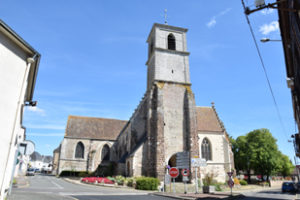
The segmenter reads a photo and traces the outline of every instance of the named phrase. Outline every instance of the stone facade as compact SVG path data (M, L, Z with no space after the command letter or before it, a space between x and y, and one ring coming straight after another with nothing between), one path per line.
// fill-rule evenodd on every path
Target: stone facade
M130 119L123 126L115 136L109 141L104 137L110 129L101 133L101 129L93 129L92 132L86 133L83 130L84 123L90 124L89 119L85 122L73 121L74 133L78 129L83 131L72 135L68 134L65 137L61 145L59 167L60 171L72 168L76 162L76 171L93 171L97 165L101 163L101 159L89 159L89 154L94 151L96 156L101 152L104 144L109 144L110 150L110 162L116 163L115 174L119 174L127 176L148 176L157 177L162 181L166 171L166 166L169 165L176 168L176 160L179 153L187 152L189 156L188 160L197 157L201 157L205 154L211 154L207 161L208 166L201 168L200 172L202 176L208 173L214 173L218 181L225 182L226 178L226 172L230 171L234 168L231 149L225 128L218 116L214 106L210 107L196 107L195 100L191 87L189 69L189 64L186 40L186 35L187 29L159 24L154 24L147 41L149 45L149 49L147 65L148 69L147 82L147 90L140 103ZM75 159L75 149L78 142L81 142L87 150L83 158ZM206 145L205 153L202 145ZM191 178L195 176L192 170ZM99 137L95 138L99 131ZM186 164L190 167L190 162ZM83 136L86 138L78 138Z

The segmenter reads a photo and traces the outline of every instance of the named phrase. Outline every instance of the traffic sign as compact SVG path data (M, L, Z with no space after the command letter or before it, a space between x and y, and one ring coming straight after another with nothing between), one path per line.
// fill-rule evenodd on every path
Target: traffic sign
M231 177L232 177L233 173L234 172L227 172L228 176Z
M231 189L234 185L234 182L231 178L228 180L228 184Z
M201 158L192 158L191 161L191 166L194 167L206 167L207 165L206 160Z
M183 152L178 152L176 155L176 167L180 169L189 168L189 152L185 151Z
M189 176L189 172L190 174L189 169L182 169L181 172L182 176Z
M179 170L177 168L173 167L169 170L169 175L173 178L177 178L179 174Z
M183 176L182 179L183 182L188 182L189 180L190 179L186 176Z

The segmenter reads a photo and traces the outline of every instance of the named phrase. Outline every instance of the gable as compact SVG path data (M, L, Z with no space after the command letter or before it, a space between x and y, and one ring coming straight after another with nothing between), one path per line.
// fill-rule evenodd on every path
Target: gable
M109 140L116 140L117 137L127 122L128 121L121 120L102 118L87 117L75 116L69 116L67 124L66 132L65 137L80 138L92 139Z
M207 131L218 132L222 132L223 130L223 129L217 115L215 110L211 107L196 107L197 123L197 130L200 131Z

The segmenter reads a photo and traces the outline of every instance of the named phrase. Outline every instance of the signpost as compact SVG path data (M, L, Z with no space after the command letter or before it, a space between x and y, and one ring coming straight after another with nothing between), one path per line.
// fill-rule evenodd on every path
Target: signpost
M169 174L173 179L173 192L176 193L175 186L175 178L177 178L179 174L179 170L177 168L173 167L169 170Z
M227 172L227 173L229 177L229 178L228 182L227 182L231 190L231 197L232 195L232 187L234 186L234 182L232 178L233 172Z
M206 167L207 165L206 160L201 158L195 157L196 158L191 158L191 167L194 167L195 169L195 181L196 193L200 193L198 191L198 178L197 175L198 177L197 173L198 175L197 171L198 167ZM201 173L200 175L200 180L201 178Z
M182 169L181 172L182 176L182 180L184 183L184 194L188 193L187 192L187 188L186 184L189 180L188 177L190 173L189 169Z

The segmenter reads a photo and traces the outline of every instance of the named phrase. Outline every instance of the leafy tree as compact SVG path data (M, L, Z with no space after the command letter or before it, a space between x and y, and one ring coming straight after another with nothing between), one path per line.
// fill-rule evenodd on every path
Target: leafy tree
M288 156L285 155L280 152L279 151L278 162L277 173L278 173L285 177L291 175L291 174L293 171L295 167L292 163Z
M232 137L230 140L232 144L232 149L234 154L234 158L235 166L238 173L241 170L247 172L248 178L248 182L250 182L250 173L252 169L258 174L262 175L262 176L266 175L268 179L270 175L275 173L279 173L284 176L290 175L294 167L291 162L288 158L288 156L282 154L278 149L276 142L276 140L272 135L268 129L258 129L250 132L244 136L239 136L235 141Z

